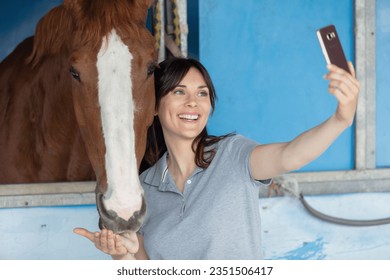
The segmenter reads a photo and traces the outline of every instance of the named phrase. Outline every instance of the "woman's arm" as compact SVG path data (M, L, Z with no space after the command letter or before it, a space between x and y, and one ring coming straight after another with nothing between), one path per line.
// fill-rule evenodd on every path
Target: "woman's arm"
M301 134L290 142L262 145L257 146L253 151L251 155L250 162L251 173L254 179L267 179L291 171L296 170L309 163L315 159L323 153L344 130L352 124L355 114L360 86L359 82L355 79L355 72L351 63L349 63L351 74L334 65L327 65L329 73L323 77L329 81L329 87L328 91L335 96L338 101L338 106L336 112L327 120L321 124Z

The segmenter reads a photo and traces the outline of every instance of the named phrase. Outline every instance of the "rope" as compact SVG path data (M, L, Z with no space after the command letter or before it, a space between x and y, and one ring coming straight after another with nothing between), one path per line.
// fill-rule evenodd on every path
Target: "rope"
M155 0L153 3L152 10L153 18L152 22L153 22L152 26L154 38L155 38L155 47L158 53L160 53L159 52L161 45L161 41L162 25L161 20L162 22L161 7L160 2L164 0Z
M177 0L153 0L152 12L153 16L152 24L153 34L155 38L155 47L159 55L159 61L166 59L165 48L169 51L170 54L176 57L182 57L181 46L181 35L180 20L179 9Z
M179 13L177 0L171 0L173 4L172 6L173 20L173 38L175 45L179 48L180 48L181 42L181 37L180 22L180 18Z

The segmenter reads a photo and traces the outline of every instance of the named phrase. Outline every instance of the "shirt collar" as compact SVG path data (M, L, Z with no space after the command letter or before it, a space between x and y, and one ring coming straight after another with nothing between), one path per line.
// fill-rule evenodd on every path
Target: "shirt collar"
M144 180L145 183L152 186L161 188L161 186L165 185L167 181L166 177L167 177L168 170L167 161L167 151L157 162L157 163L152 166L146 176Z
M167 162L167 152L165 152L163 156L158 160L156 164L152 166L144 179L144 182L149 185L156 187L161 191L164 191L168 190L169 182L169 178ZM193 176L198 173L204 170L204 169L197 166L191 176Z

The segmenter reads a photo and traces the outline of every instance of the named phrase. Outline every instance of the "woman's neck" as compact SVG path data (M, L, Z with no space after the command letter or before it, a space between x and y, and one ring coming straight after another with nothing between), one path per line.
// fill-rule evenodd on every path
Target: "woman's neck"
M196 169L195 158L195 154L192 149L192 141L180 141L182 142L171 144L167 143L168 155L167 163L170 174L173 178L176 184L180 191L184 191L184 182L192 173Z

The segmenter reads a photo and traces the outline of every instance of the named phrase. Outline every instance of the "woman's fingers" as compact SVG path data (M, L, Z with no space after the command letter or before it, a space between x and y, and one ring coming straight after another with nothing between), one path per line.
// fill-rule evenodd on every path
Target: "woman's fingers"
M94 242L96 247L104 252L109 254L113 254L117 253L115 249L116 247L115 242L115 238L114 234L111 230L103 229L100 233L98 232L94 234L95 239Z
M108 237L108 233L106 229L104 229L101 231L100 240L99 238L100 242L100 247L105 250L107 250Z
M329 92L334 94L339 93L346 97L348 99L355 99L355 95L357 94L357 91L346 84L338 81L330 81L328 86L328 90Z
M359 91L360 91L360 85L359 81L355 77L355 72L351 63L349 63L350 73L334 65L327 65L327 68L330 72L323 77L328 80L329 80L328 91L335 96L338 101L338 106L336 111L336 115L338 119L350 125L352 124L356 109Z
M353 93L358 93L360 89L360 84L358 80L353 75L345 71L344 70L333 65L329 65L328 70L329 68L329 73L325 75L325 79L329 80L330 81L337 81L340 85L343 84L347 85Z
M118 235L115 235L115 240L114 245L115 243L115 248L116 250L120 250L124 246L122 242L122 238Z
M348 66L348 67L352 76L355 78L356 78L356 75L355 70L352 63L349 61L347 62Z
M91 241L94 242L94 233L91 232L83 228L76 228L72 231L75 233L82 236L87 238Z
M104 229L100 232L91 232L83 228L76 228L72 231L77 234L87 238L94 243L95 247L103 252L108 254L114 257L121 258L129 253L133 254L138 251L138 242L134 242L132 234L128 234L123 237L117 234L115 234L110 230ZM124 238L126 242L124 244L123 239ZM130 241L126 239L130 237Z
M115 237L112 231L110 231L108 232L107 247L109 251L113 251L115 248L115 241L116 243Z
M354 77L355 73L351 64L350 63L351 73L349 73L342 69L334 65L328 65L329 74L325 75L325 79L329 80L328 91L336 97L340 105L345 106L349 106L356 107L356 104L360 87L359 81ZM347 114L344 113L340 114L350 119L350 113Z
M329 73L335 73L341 75L339 76L344 76L349 78L349 80L357 86L359 86L359 82L356 78L355 70L352 63L350 62L348 62L348 66L350 70L350 72L348 72L341 68L335 65L331 64L327 65L327 69L329 70Z

